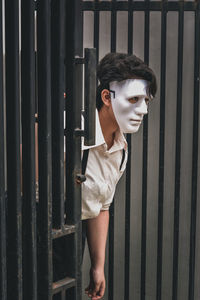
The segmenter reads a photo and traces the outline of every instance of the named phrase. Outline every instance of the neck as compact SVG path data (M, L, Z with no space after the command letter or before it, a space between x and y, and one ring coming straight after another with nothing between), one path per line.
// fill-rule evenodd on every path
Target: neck
M119 127L115 119L113 119L108 109L105 109L107 108L103 106L98 113L99 113L99 119L103 135L109 150L111 148L114 142L115 134Z

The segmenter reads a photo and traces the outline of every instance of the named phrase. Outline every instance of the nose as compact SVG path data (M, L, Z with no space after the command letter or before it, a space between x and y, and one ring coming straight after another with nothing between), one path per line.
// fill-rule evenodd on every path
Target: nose
M148 106L145 100L145 98L142 98L139 102L136 108L136 110L137 114L142 115L144 115L148 113Z

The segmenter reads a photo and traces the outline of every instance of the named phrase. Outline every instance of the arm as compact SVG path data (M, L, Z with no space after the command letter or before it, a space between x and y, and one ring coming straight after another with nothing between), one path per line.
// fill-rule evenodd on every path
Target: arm
M99 215L95 218L87 220L87 238L88 244L91 260L91 264L93 268L104 269L105 257L105 251L107 236L109 220L109 212L110 211L106 210L105 211L101 211Z
M93 298L92 300L100 299L104 295L105 289L104 262L105 264L105 252L107 236L109 221L109 210L104 210L106 211L101 211L99 215L95 218L87 220L87 238L90 255L91 261L90 279L90 283L86 291L87 295Z

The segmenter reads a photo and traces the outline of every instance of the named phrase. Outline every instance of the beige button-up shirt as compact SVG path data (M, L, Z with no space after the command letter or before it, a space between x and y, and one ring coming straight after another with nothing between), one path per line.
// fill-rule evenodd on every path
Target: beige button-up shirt
M112 202L115 191L116 186L126 167L127 160L128 154L127 147L127 143L125 138L123 134L119 131L116 133L114 143L112 147L107 151L107 145L104 139L99 120L98 111L96 111L96 140L95 145L91 146L86 146L82 145L82 150L89 149L89 153L85 175L86 175L86 181L82 183L82 219L86 219L93 218L99 215L101 210L108 210L110 205ZM122 161L123 149L125 149L125 158L120 170L120 166Z

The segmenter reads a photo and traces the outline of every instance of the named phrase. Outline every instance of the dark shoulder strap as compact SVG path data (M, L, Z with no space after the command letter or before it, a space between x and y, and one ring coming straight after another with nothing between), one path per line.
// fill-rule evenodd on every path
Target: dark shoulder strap
M122 158L120 166L120 169L118 170L121 170L125 157L125 150L123 148Z
M85 173L87 165L89 150L88 148L87 150L85 150L83 151L82 166L82 175L85 175Z

